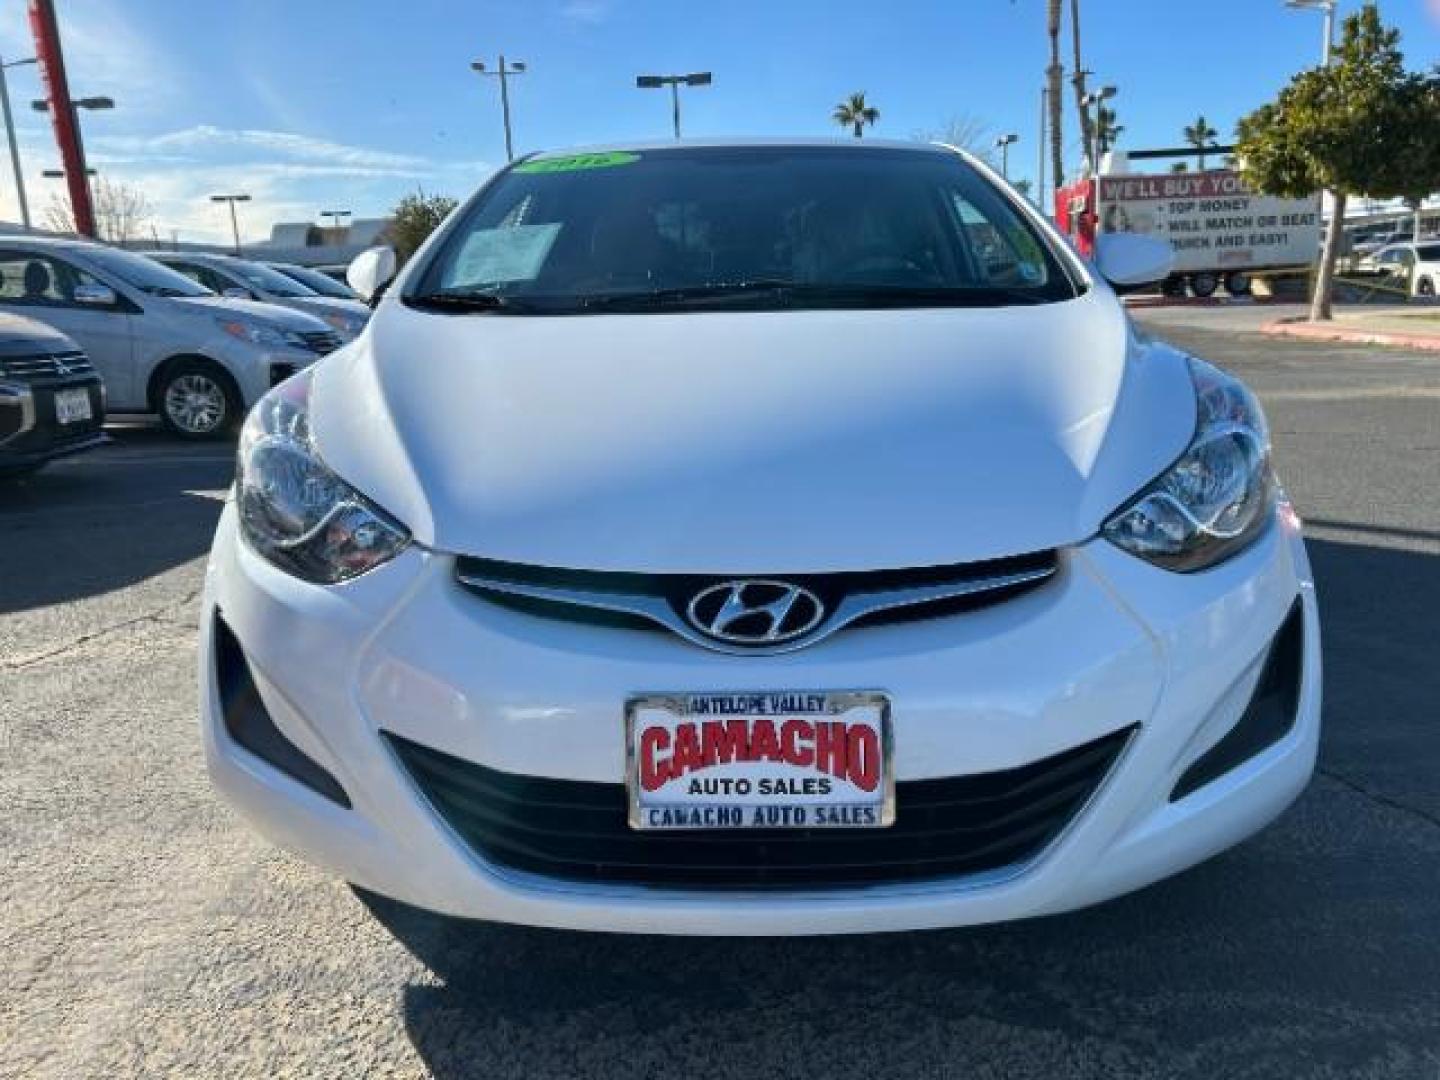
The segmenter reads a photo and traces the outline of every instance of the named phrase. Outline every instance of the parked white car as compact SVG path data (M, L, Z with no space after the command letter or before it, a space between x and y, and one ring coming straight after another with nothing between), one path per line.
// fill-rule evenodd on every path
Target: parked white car
M359 295L346 283L318 269L297 264L280 262L266 262L264 265L289 277L322 296L358 302L360 301Z
M1411 295L1432 298L1440 292L1440 241L1430 241L1417 244L1408 242L1389 245L1376 252L1366 260L1371 268L1390 274L1408 283Z
M250 299L291 308L324 320L346 343L358 336L365 326L370 314L369 308L358 300L321 295L308 285L259 262L225 255L185 252L151 251L146 254L224 297Z
M110 413L156 413L173 432L192 439L226 434L266 390L340 345L339 337L324 323L304 314L266 304L220 298L187 278L141 255L90 242L25 236L0 236L0 309L44 322L77 341L104 380Z
M526 158L502 170L446 222L384 293L361 340L263 398L242 431L237 485L218 526L200 621L202 731L213 781L265 834L366 889L446 915L589 930L735 935L873 932L1029 917L1099 901L1180 871L1257 831L1304 789L1316 760L1321 704L1319 618L1299 521L1272 473L1268 426L1255 396L1230 374L1134 330L1115 292L1163 281L1174 265L1168 243L1119 233L1099 239L1096 266L1083 263L1042 215L978 160L946 148L867 141L640 144ZM379 248L356 260L350 283L373 297L393 274L394 255Z

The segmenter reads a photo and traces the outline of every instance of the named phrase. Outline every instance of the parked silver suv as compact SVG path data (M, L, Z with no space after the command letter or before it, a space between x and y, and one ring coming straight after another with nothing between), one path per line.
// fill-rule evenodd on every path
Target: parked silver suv
M189 439L224 435L268 388L340 345L339 336L319 319L268 304L221 298L186 277L143 256L85 241L19 236L0 237L0 309L44 322L75 339L103 377L111 413L157 413L171 430Z

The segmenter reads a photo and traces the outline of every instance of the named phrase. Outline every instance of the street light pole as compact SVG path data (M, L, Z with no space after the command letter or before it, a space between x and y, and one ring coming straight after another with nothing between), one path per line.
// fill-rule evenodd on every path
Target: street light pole
M229 204L229 209L232 225L232 231L235 253L238 257L242 253L238 229L238 221L236 209L236 202L250 202L251 195L245 194L217 194L210 197L212 202L225 202Z
M319 212L319 216L323 218L331 218L331 228L338 229L340 226L340 218L352 216L352 211L346 209L344 210L323 210Z
M471 63L471 69L484 76L495 76L499 78L507 161L513 161L513 148L510 109L508 95L508 76L525 73L527 66L522 60L507 64L504 54L500 54L498 68L494 71L489 70L483 61L475 61Z
M1018 141L1018 134L1011 133L997 138L995 142L996 147L1001 151L1002 159L1002 177L1008 181L1008 150L1010 146Z
M22 223L27 233L31 228L31 222L16 134L5 72L10 68L38 63L35 57L6 63L0 62L0 106L2 106Z
M669 86L672 97L672 119L674 136L678 141L681 137L681 115L679 89L680 85L695 87L712 85L713 77L711 71L678 75L640 75L636 77L636 87L643 89L656 89Z

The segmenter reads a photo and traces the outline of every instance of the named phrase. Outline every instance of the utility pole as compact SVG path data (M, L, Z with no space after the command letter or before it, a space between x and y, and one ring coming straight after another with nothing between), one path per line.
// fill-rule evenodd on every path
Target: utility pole
M998 137L995 141L996 147L1000 150L1002 157L1002 177L1008 181L1008 150L1010 146L1018 141L1018 135L1012 133Z
M695 87L711 85L713 80L711 71L679 75L640 75L636 77L636 87L643 89L657 89L667 86L671 89L672 103L672 116L674 136L678 141L681 137L681 122L680 99L678 89L680 85Z
M513 161L513 147L511 121L508 93L508 76L526 73L527 67L526 62L516 61L508 65L504 54L500 54L498 66L494 71L489 70L484 61L475 61L470 64L472 69L483 76L498 76L500 88L507 161Z
M0 61L0 106L2 106L15 182L18 202L24 229L28 232L31 228L31 221L24 183L23 173L5 72L10 68L36 64L38 60L34 57L5 63Z
M1046 144L1048 113L1048 87L1042 85L1040 99L1039 136L1037 143L1038 151L1037 192L1036 190L1038 205L1043 213L1046 199Z
M250 202L251 195L247 194L217 194L211 196L211 202L225 202L229 204L229 209L232 225L232 232L235 255L240 256L242 252L238 230L238 221L236 209L236 202Z

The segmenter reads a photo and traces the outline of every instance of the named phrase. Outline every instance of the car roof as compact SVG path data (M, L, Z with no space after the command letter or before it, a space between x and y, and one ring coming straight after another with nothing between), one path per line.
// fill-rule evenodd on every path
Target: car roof
M18 233L0 234L0 245L21 245L41 249L46 248L81 251L98 249L123 250L94 240L70 237L57 237Z
M656 141L627 141L547 149L530 156L549 157L585 154L639 152L681 152L698 149L777 148L822 148L867 152L879 150L905 150L923 153L954 153L951 148L939 142L928 141L848 138L762 138L740 139L695 139Z

